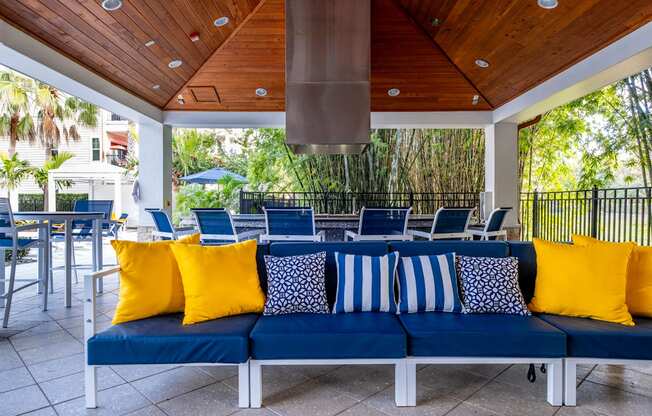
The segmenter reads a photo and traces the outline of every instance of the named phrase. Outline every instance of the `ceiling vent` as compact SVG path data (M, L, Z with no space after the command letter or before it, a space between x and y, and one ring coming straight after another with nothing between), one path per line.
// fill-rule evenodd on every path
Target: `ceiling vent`
M370 141L370 0L286 0L286 140L296 153L360 153Z

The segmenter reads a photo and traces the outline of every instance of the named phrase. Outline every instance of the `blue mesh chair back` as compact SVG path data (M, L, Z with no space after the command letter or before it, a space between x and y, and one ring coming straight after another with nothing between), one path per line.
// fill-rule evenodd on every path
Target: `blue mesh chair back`
M155 227L158 232L169 233L173 233L174 229L169 217L165 211L158 209L146 209L145 211L149 212L152 217Z
M359 235L403 235L407 232L406 228L408 215L411 208L362 208L359 229Z
M264 208L267 232L268 235L315 235L314 212L312 208L306 207L304 208Z
M10 202L9 198L0 198L0 239L11 238L5 234L7 233L13 233L15 226L11 209ZM0 255L4 255L4 253L0 251Z
M509 207L502 207L495 210L491 213L490 217L487 222L485 229L486 232L495 232L501 230L505 219L507 214L513 208Z
M439 234L462 233L466 231L473 208L441 208L436 212L431 233L435 234Z
M108 227L113 208L113 200L75 200L73 210L77 212L99 212L103 213L103 217L102 228ZM77 234L81 236L86 236L92 234L93 220L75 220L72 224L72 228L75 232Z
M236 235L229 213L223 208L204 208L200 209L193 209L192 211L195 217L201 235L210 235L233 236L233 239L223 239L213 240L215 239L205 240L202 237L202 243L212 243L231 242L235 241Z

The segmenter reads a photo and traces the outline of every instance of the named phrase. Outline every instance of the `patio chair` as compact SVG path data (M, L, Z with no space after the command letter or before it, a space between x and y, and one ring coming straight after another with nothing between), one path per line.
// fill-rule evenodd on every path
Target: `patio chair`
M45 248L45 240L29 238L22 238L18 236L20 232L37 230L45 225L37 224L16 225L11 208L10 202L8 198L0 198L0 307L4 307L4 315L2 325L3 328L7 328L11 309L13 294L21 290L36 284L43 280L44 284L44 304L46 306L48 293L47 289L48 281L44 278L43 269L39 270L39 275L37 279L16 279L16 269L18 261L18 251L30 248ZM11 251L11 264L8 282L8 287L6 287L7 280L5 274L5 251ZM25 283L20 286L16 287L16 282Z
M167 212L161 209L155 208L146 208L145 211L151 214L155 227L155 231L153 232L153 236L161 240L176 240L181 237L194 233L196 228L192 227L183 227L175 228Z
M103 213L103 218L101 227L103 236L111 235L111 229L114 222L111 218L113 207L113 200L75 200L73 207L73 211L80 212L99 212ZM75 242L92 242L93 232L93 220L74 220L71 225L72 239L72 266L75 276L75 282L79 282L77 268L86 268L91 269L92 265L77 265L76 261L75 246ZM51 232L51 239L52 243L63 243L65 240L65 231L58 229L55 231ZM52 267L53 256L50 256L50 279L53 280L52 273L53 270L63 268L63 265L56 268ZM117 232L113 237L117 239ZM53 284L50 285L52 290Z
M480 240L494 240L500 237L505 240L507 239L506 230L503 229L504 222L507 215L512 209L511 207L502 207L493 210L490 214L489 217L484 225L470 226L468 231L475 237L479 237Z
M435 214L430 232L426 232L417 230L409 230L408 233L415 237L421 237L429 240L446 239L457 239L468 240L473 237L468 231L470 221L474 208L445 208L443 207L438 209Z
M273 208L262 207L265 217L266 229L266 233L260 236L260 242L285 241L325 241L325 231L316 232L314 216L314 211L311 207Z
M223 208L202 208L198 209L192 209L193 214L200 231L200 240L202 245L214 245L225 244L242 241L247 239L256 238L261 234L261 230L255 230L239 233L237 233L229 211Z
M379 241L406 241L413 240L413 236L407 232L408 221L412 208L370 208L362 207L360 214L358 232L356 233L349 230L345 230L345 240L362 241L368 240Z

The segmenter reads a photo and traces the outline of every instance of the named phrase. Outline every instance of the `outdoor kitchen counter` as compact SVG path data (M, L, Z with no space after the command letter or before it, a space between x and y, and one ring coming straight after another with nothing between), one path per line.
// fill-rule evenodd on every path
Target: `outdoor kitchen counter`
M315 216L315 222L317 231L326 230L326 241L344 241L344 230L358 230L359 216L350 214L344 215L332 215L319 214ZM236 228L240 231L265 228L265 219L263 214L246 214L242 215L233 215L233 221ZM413 229L429 230L432 224L433 219L433 215L410 215L408 228Z

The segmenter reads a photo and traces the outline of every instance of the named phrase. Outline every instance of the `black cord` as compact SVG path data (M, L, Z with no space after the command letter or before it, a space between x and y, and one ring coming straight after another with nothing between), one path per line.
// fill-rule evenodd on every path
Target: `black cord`
M530 383L534 383L536 380L536 372L534 364L530 364L529 367L527 374L527 378Z

